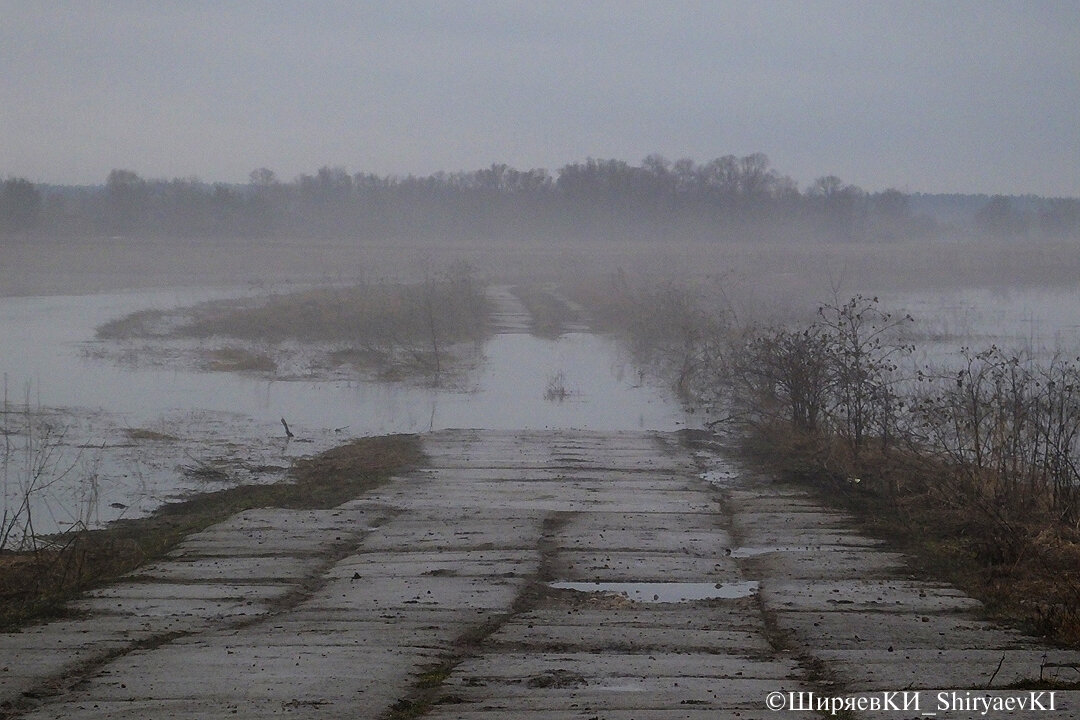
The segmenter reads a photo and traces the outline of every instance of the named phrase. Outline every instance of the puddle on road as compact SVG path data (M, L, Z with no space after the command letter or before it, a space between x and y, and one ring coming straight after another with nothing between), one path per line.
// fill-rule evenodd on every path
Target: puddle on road
M551 588L571 590L583 593L605 593L619 595L635 602L646 603L678 603L712 599L737 599L751 596L758 591L758 581L746 581L723 583L682 582L660 583L610 582L572 582L567 581L550 583Z

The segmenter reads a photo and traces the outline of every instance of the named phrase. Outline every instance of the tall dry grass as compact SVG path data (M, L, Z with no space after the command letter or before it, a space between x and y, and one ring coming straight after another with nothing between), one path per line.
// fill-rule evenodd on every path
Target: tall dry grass
M418 371L437 375L453 364L451 346L463 343L479 344L487 337L491 305L468 266L454 265L445 273L414 284L369 283L344 287L326 287L238 300L216 301L170 311L140 311L99 326L96 336L104 340L198 340L203 350L200 366L209 369L272 373L277 367L299 364L289 357L275 357L291 344L320 348L322 353L314 364L347 365L384 370ZM217 342L223 346L206 349L206 341Z

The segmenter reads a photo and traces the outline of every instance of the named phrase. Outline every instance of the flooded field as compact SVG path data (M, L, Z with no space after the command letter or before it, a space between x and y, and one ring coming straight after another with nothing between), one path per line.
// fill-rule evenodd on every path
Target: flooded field
M1080 350L1080 285L1053 287L1030 287L1006 289L959 289L888 294L880 297L883 309L896 313L909 312L916 321L914 340L923 356L929 359L944 359L964 346L979 350L994 344L1007 350L1025 349L1040 357L1055 354L1074 355Z
M479 365L460 382L440 387L417 381L373 382L313 376L279 380L239 373L204 371L166 362L126 361L94 336L97 326L137 310L174 308L208 300L255 295L266 290L242 288L158 289L92 295L0 298L0 365L4 386L4 499L8 510L30 497L37 533L143 514L172 499L237 483L273 482L283 477L293 457L317 452L354 436L460 428L501 429L673 430L701 425L702 417L686 414L669 392L646 381L609 338L577 331L551 341L527 334L528 315L504 288L495 288L497 333L482 347ZM915 316L916 365L948 364L961 347L1030 348L1042 353L1075 354L1080 344L1080 290L1073 288L1031 288L997 292L986 290L923 291L881 297L883 308ZM287 440L280 419L286 418L295 437Z
M277 481L293 457L313 453L354 436L459 428L508 429L676 430L690 421L668 393L644 381L619 354L612 340L579 332L550 341L512 330L528 326L506 292L497 319L507 331L496 334L483 346L481 363L462 386L434 387L415 382L369 382L319 379L269 380L257 376L117 361L92 338L98 325L137 310L168 308L255 292L241 289L157 290L82 296L0 298L0 364L6 389L5 430L8 443L4 493L6 506L19 503L30 489L37 507L34 527L39 532L140 514L185 493L222 487L224 483ZM32 455L50 455L50 474L64 474L60 482L34 485ZM295 438L288 442L280 419L286 418ZM563 392L554 398L548 390L556 378ZM29 429L36 447L25 448Z

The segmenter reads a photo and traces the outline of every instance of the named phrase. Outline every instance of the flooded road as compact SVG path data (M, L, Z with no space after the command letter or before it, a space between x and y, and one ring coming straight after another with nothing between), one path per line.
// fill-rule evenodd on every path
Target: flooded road
M4 424L8 461L17 456L20 427L27 425L26 410L53 429L56 471L70 467L63 480L35 491L39 532L143 514L186 493L217 489L230 483L275 482L295 457L320 451L355 436L451 429L523 430L670 431L698 425L704 418L687 415L667 391L641 377L611 339L579 331L551 340L529 336L529 315L506 287L491 287L497 333L484 345L478 367L454 387L430 387L414 382L366 382L312 377L281 380L235 373L201 371L164 360L120 362L94 334L97 326L141 309L167 310L214 299L266 295L266 288L249 287L145 290L81 296L0 297L0 364L8 410ZM1000 291L925 292L882 297L883 309L911 312L916 318L917 353L909 360L913 368L949 363L963 345L981 348L995 342L1002 346L1073 351L1080 345L1080 292L1073 288ZM20 501L26 488L17 465L7 462L3 492L6 508ZM298 439L286 443L280 420L284 416ZM553 399L546 391L554 380L565 392Z
M92 340L97 325L138 310L171 308L216 298L238 296L237 290L169 290L105 295L35 298L0 298L0 367L14 401L29 383L32 399L44 406L82 408L107 412L129 427L152 427L168 414L198 411L241 415L277 432L281 415L300 428L347 428L352 436L452 428L512 429L516 428L677 429L686 421L677 405L660 389L646 385L619 355L611 340L581 332L546 341L523 332L500 332L484 345L482 366L464 389L420 387L409 383L302 380L271 380L238 374L120 365L94 357ZM501 322L508 323L526 312L508 292L495 292ZM570 395L561 403L545 399L545 388L551 377L561 373Z
M35 492L37 532L48 532L81 523L96 525L117 518L143 514L184 493L218 489L222 482L207 484L208 475L226 482L276 482L292 458L326 449L349 437L458 428L489 429L677 430L692 423L669 393L638 375L610 338L574 332L552 341L527 335L528 314L504 286L491 290L498 332L483 346L481 362L460 387L430 387L411 382L373 382L313 379L274 380L251 375L113 361L93 335L100 324L143 309L169 309L215 299L258 294L261 290L240 288L141 291L87 296L0 298L0 363L13 429L22 409L58 428L56 469L73 465L62 481ZM5 505L19 503L25 494L24 482L10 481L4 484ZM566 393L554 400L544 392L555 377ZM132 441L132 430L154 432L160 439ZM286 443L280 419L285 417L298 440Z
M903 691L923 699L927 712L941 687L1002 698L1052 667L1075 667L1080 654L1053 648L979 618L980 605L954 588L917 578L901 557L855 530L851 518L821 506L809 492L744 469L712 445L686 446L684 418L670 399L636 381L607 341L582 334L545 342L524 335L521 314L504 297L496 336L469 392L386 386L328 382L268 382L247 378L105 366L81 353L82 339L105 310L85 301L80 329L39 347L42 386L57 369L112 383L111 392L82 388L87 431L128 423L175 429L188 449L224 437L281 435L276 422L290 396L298 403L287 413L312 443L263 440L261 447L283 466L287 456L341 440L334 423L420 431L428 463L333 509L264 508L246 511L185 539L170 555L72 603L73 616L0 637L0 717L42 720L157 717L250 718L284 715L309 718L680 717L804 717L806 708L771 704L817 693L840 698ZM548 373L563 372L570 395L560 404L543 399ZM1055 707L1076 718L1080 691L1059 691ZM149 379L162 374L183 389L163 392ZM143 442L110 446L110 452L145 452ZM219 399L197 381L209 379L231 396ZM125 391L146 382L146 405ZM41 404L69 402L42 389ZM52 308L78 312L62 298ZM169 478L168 466L145 474ZM437 429L472 422L475 429Z

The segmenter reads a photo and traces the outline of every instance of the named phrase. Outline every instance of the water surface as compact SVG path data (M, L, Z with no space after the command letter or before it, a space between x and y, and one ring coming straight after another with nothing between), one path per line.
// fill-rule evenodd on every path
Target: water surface
M285 380L142 363L117 363L97 352L96 327L137 310L167 309L203 301L258 293L247 288L148 290L84 296L0 297L0 366L7 400L4 430L8 448L0 485L6 509L19 504L32 483L24 430L32 415L37 438L44 437L42 428L52 428L53 475L63 475L61 481L33 487L36 529L41 532L142 514L187 492L216 489L222 485L193 470L221 468L228 482L271 482L281 478L291 459L344 442L349 437L453 428L510 429L677 430L688 420L667 391L641 381L608 338L578 332L550 341L518 332L500 332L484 345L480 365L461 387L432 387L416 383L305 379ZM527 327L521 306L503 290L497 296L503 330ZM559 375L568 394L557 402L544 396L550 380ZM167 440L132 440L126 428L146 429L167 436ZM286 441L280 419L286 418L297 439Z

